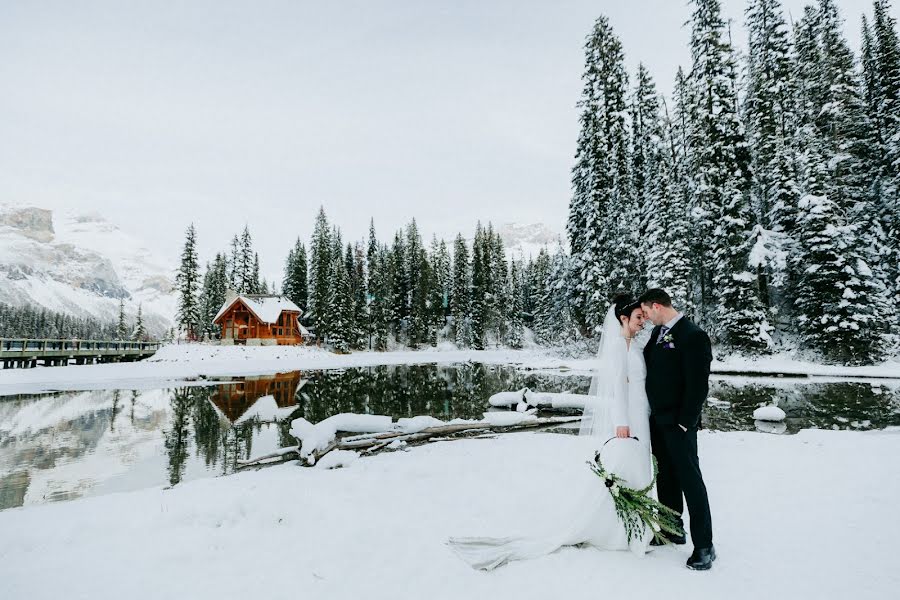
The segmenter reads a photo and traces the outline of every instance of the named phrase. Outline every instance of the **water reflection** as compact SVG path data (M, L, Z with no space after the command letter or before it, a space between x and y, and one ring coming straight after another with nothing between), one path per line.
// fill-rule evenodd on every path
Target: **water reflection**
M314 423L340 412L384 414L397 418L428 414L441 419L480 418L492 393L526 387L541 391L585 393L590 383L587 377L521 371L511 367L465 364L450 366L423 365L394 367L387 366L235 378L207 386L137 391L115 390L47 394L0 400L0 509L4 508L163 485L232 472L240 460L297 443L288 433L291 419L302 416ZM792 433L804 428L871 429L900 424L900 397L896 383L819 383L806 380L758 380L727 378L712 382L711 395L716 399L704 409L704 426L719 430L760 430L772 433ZM754 423L752 413L758 406L775 402L788 414L783 424Z
M711 382L710 395L723 404L711 403L704 410L703 419L706 427L719 430L751 430L755 428L767 432L782 432L793 433L807 428L864 430L900 425L900 390L897 382L834 382L820 383L795 380L755 382L745 379L732 381L724 380ZM753 424L752 412L761 405L776 404L786 412L784 427L774 427L770 424Z

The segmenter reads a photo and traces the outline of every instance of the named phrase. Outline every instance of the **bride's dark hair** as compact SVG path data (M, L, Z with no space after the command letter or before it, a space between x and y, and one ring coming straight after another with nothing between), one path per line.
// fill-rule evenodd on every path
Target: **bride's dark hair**
M622 316L630 318L635 308L640 308L640 302L628 294L623 293L616 296L613 301L614 307L614 313L617 319L621 322Z

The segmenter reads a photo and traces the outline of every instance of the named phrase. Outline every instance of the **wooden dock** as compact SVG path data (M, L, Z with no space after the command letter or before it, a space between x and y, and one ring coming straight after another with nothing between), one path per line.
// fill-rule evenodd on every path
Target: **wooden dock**
M39 363L45 366L58 366L67 365L73 362L78 365L111 362L125 362L139 360L154 355L160 346L160 342L142 342L107 340L94 340L24 339L0 338L0 362L3 368L35 368Z

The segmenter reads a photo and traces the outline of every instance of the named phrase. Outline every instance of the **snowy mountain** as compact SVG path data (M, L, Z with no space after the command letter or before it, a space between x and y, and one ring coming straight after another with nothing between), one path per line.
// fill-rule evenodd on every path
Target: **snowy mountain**
M125 299L126 315L133 321L140 302L146 326L151 334L159 335L171 326L175 308L172 277L173 269L157 258L136 239L97 215L55 212L41 208L0 205L0 302L19 306L31 304L60 312L83 317L89 316L110 321L117 319L119 299Z
M560 234L554 231L542 223L528 224L507 223L499 226L498 232L502 239L508 256L513 257L522 257L526 259L530 257L536 257L541 248L546 247L550 253L556 252L557 240L561 238Z

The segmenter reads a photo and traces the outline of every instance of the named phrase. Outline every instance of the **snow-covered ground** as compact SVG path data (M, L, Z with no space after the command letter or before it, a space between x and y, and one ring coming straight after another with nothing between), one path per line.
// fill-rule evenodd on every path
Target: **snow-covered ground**
M232 598L438 598L659 598L672 596L702 599L735 598L894 598L900 586L895 554L900 525L895 513L900 487L894 459L900 451L900 428L874 432L805 431L795 436L700 432L700 452L712 504L718 559L712 571L700 574L683 568L690 546L659 549L647 555L568 548L539 559L509 565L491 573L474 572L443 545L448 536L523 533L566 519L571 492L581 478L592 477L584 463L589 451L583 438L550 433L517 433L496 438L445 442L354 461L349 468L332 471L289 464L227 477L189 482L168 490L153 489L0 512L0 594L4 599L49 598Z
M0 396L54 390L82 390L115 387L120 389L158 387L168 381L180 381L201 377L209 378L276 373L288 371L361 367L366 366L474 362L490 364L507 364L529 369L589 375L595 366L594 359L565 357L551 349L535 347L523 350L500 349L486 350L459 350L449 345L415 351L362 352L340 355L311 347L275 346L222 346L206 344L174 344L163 347L152 359L134 363L0 370ZM894 361L867 367L846 367L822 365L793 359L785 356L773 356L754 360L739 358L713 361L713 372L812 375L819 377L890 378L900 379L900 362Z

